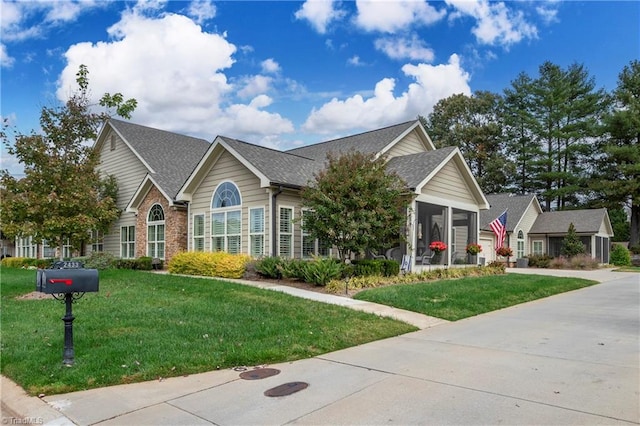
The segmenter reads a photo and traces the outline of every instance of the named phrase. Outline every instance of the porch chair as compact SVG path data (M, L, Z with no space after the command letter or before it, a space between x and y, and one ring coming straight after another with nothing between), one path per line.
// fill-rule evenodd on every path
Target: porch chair
M428 265L429 267L429 272L431 269L432 259L433 259L436 253L429 250L420 256L417 257L416 261L420 262L421 265Z

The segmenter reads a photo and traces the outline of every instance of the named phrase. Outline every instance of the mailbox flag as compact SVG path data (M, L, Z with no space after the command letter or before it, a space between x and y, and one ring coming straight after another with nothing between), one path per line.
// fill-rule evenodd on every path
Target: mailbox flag
M496 247L495 248L496 250L503 247L504 242L506 234L507 214L506 209L501 215L490 223L489 226L496 235L497 239Z

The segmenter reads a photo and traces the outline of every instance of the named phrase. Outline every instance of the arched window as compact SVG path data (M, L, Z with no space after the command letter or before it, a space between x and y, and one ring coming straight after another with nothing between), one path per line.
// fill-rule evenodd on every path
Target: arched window
M517 234L517 258L523 258L525 254L525 247L524 234L522 230L519 230Z
M165 218L163 208L158 204L154 204L149 211L147 219L147 256L154 258L164 259L165 255Z
M242 204L240 194L238 188L231 182L227 181L220 184L216 189L213 196L212 204L212 208L223 208L227 207L238 206Z
M231 253L236 254L241 252L241 207L242 202L240 192L235 184L229 181L225 181L218 185L212 197L211 210L211 247L212 251L225 251Z

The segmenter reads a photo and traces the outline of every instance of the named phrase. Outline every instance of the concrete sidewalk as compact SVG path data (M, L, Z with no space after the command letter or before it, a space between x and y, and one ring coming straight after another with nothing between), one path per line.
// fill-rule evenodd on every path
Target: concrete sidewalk
M269 366L280 370L280 374L259 380L243 380L235 370L216 371L184 377L35 398L26 396L22 390L3 377L2 384L3 415L8 410L7 424L19 417L26 418L30 423L63 424L155 424L179 425L194 424L246 425L250 424L552 424L639 424L640 375L639 330L640 275L607 272L597 275L590 271L591 277L605 283L452 323L445 323L402 336L375 342L309 359ZM266 390L290 382L306 382L310 387L292 395L272 398L264 395ZM322 301L365 309L366 305L348 304L350 299L334 296ZM328 295L304 293L305 298L323 298ZM271 288L278 291L299 292L303 290L289 288ZM519 273L533 270L509 271Z

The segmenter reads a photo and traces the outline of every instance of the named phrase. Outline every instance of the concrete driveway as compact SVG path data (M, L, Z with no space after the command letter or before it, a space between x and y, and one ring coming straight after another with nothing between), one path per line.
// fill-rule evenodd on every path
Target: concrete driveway
M50 424L159 424L175 425L198 424L238 425L260 424L428 424L577 424L640 424L640 274L615 275L615 279L590 287L467 319L305 360L271 366L282 371L278 375L259 380L242 380L237 371L227 370L171 379L44 397L48 404L63 415ZM297 381L308 383L308 388L284 397L266 397L264 391L279 385Z

